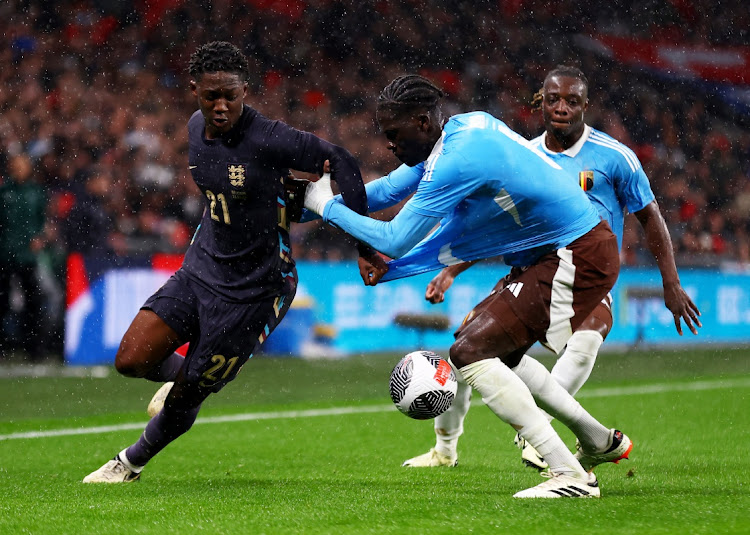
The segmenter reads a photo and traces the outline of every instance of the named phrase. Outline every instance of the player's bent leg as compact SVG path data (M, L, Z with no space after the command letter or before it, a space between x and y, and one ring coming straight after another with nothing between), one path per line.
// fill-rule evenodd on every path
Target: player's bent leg
M579 329L571 337L568 341L564 352L557 361L551 372L552 377L571 395L575 395L591 374L600 346L612 327L611 298L608 294L584 321ZM546 469L547 464L534 448L519 435L516 435L515 444L521 451L522 462L527 466L541 470ZM553 417L547 414L547 418L551 421Z
M512 313L501 314L505 321L501 325L492 314L483 313L457 333L457 340L451 348L451 359L460 369L467 383L480 393L485 404L501 419L510 425L535 447L548 463L551 472L581 479L588 478L586 472L568 449L537 406L528 388L514 372L499 358L477 359L477 355L485 355L489 352L488 347L500 348L504 357L513 360L518 352L525 351L533 341L525 327Z
M594 418L558 383L553 379L549 371L540 363L526 354L521 361L513 370L526 385L541 408L548 412L569 428L590 451L602 451L606 446L609 439L609 430Z
M467 365L462 370L468 383L480 393L484 402L499 418L509 424L534 446L547 461L552 472L578 478L587 477L585 471L571 453L535 404L531 395L521 380L506 366L498 359L489 359Z
M202 403L211 392L197 385L184 383L184 375L182 372L166 397L163 408L150 420L140 438L120 455L123 460L127 460L136 468L145 466L152 458L168 445L191 428L196 418Z
M467 385L460 373L457 373L458 386L455 398L449 409L435 418L434 426L436 437L436 445L426 453L404 461L403 467L440 467L444 466L453 467L458 464L457 447L458 440L463 432L463 423L470 407L471 393L471 387Z
M115 366L120 374L130 377L144 377L156 367L174 355L174 351L181 345L180 336L154 312L147 309L141 309L136 316L123 337L115 358Z

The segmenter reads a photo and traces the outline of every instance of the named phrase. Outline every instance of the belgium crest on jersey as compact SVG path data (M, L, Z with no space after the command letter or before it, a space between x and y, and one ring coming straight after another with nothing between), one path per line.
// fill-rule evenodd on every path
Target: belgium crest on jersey
M589 191L593 188L594 184L594 171L580 171L579 174L579 184L583 191Z
M228 164L228 174L230 185L234 188L242 188L244 185L246 177L246 169L245 165L241 164Z

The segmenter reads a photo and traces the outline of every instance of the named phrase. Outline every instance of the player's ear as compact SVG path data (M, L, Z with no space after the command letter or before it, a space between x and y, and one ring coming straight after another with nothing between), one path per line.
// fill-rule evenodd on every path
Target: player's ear
M194 80L190 80L189 85L190 89L193 94L197 96L197 82Z
M431 119L430 115L426 113L423 113L416 116L418 127L421 131L426 132L430 129L431 123Z

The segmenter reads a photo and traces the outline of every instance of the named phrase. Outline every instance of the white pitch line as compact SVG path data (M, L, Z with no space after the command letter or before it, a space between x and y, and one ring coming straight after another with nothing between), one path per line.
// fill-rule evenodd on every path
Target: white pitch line
M697 381L682 384L666 383L627 387L598 388L579 392L577 398L592 398L654 394L672 392L681 392L750 387L750 377L708 381ZM395 406L383 405L271 412L249 413L212 417L198 418L194 425L275 419L286 419L373 413L395 411ZM0 441L22 439L30 439L77 435L97 434L140 429L144 428L146 422L139 422L115 425L14 433L4 435L0 435ZM472 404L481 404L480 401Z
M375 406L347 407L324 409L319 409L257 413L248 413L213 417L197 418L193 425L246 421L278 419L305 418L309 417L372 413L396 410L395 405L377 405ZM137 429L144 429L146 422L139 422L107 426L101 426L82 428L73 428L44 431L25 432L0 435L0 441L18 439L29 439L77 435L96 434Z
M681 384L667 383L627 387L620 387L600 388L582 391L577 394L575 398L592 398L616 396L623 396L660 393L667 392L701 391L706 390L750 387L750 377L741 377L743 378L700 381L696 381Z

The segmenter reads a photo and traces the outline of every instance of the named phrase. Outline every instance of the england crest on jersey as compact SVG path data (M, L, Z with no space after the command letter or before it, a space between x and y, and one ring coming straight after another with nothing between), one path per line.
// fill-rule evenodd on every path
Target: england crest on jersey
M242 188L244 185L246 177L246 166L242 164L228 164L228 175L230 183L233 188Z

